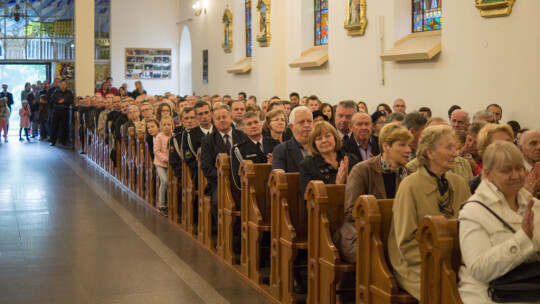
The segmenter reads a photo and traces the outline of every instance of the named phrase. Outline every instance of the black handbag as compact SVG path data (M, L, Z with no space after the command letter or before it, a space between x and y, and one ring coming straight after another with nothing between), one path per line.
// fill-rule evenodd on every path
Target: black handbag
M498 303L523 302L527 303L540 301L540 262L531 262L527 263L523 263L500 277L491 281L488 287L488 294L492 301ZM497 218L504 226L514 233L516 233L515 229L482 202L476 200L472 200L463 203L461 207L462 209L465 204L472 202L480 204L482 206Z

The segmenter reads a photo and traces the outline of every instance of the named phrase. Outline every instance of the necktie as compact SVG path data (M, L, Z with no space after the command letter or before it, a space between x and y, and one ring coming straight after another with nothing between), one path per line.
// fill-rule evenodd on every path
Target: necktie
M230 151L232 146L229 140L230 136L227 134L224 135L224 136L227 152L228 155L230 155Z
M342 141L344 142L348 140L349 139L349 135L344 135Z
M261 142L257 142L256 145L261 151L262 152L264 152L262 147Z

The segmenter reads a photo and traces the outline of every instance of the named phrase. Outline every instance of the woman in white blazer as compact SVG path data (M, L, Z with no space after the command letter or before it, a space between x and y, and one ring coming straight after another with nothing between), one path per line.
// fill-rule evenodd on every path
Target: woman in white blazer
M525 177L522 156L516 146L506 141L500 141L490 144L484 153L483 180L470 200L480 201L512 226L517 232L513 233L508 229L492 214L478 203L472 202L465 204L459 215L459 234L463 265L459 272L460 281L458 287L463 303L492 303L487 291L489 282L505 274L524 262L540 260L540 255L536 252L540 251L540 202L523 188Z

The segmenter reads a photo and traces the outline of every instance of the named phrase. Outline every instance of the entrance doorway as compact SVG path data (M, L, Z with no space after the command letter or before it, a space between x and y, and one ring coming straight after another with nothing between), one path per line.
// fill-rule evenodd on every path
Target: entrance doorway
M13 63L2 63L0 66L0 84L8 84L8 92L13 94L14 103L11 109L11 115L9 121L9 129L8 136L17 136L18 134L20 120L19 117L19 111L22 106L21 93L24 89L25 83L35 84L38 80L42 82L47 79L50 79L51 71L51 63L29 63L25 64ZM0 92L2 89L0 86Z

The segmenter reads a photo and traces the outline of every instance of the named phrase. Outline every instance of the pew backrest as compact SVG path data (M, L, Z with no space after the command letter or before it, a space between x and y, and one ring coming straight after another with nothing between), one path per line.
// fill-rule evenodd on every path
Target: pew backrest
M422 262L421 263L421 303L462 304L462 302L457 287L457 275L461 262L461 255L459 243L458 228L458 221L455 219L448 219L440 215L431 215L423 218L420 222L416 238L419 243Z

